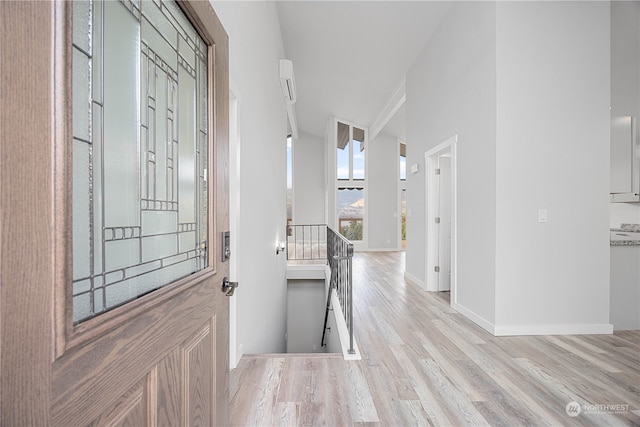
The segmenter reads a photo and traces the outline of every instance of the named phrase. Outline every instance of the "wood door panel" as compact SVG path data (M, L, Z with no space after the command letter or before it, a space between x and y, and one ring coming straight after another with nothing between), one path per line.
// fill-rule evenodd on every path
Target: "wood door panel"
M137 426L148 425L147 419L148 411L148 397L147 382L145 377L145 380L140 381L118 399L111 409L107 411L88 425L92 426L127 426L125 425Z
M213 425L213 415L215 411L215 402L213 401L214 367L215 320L212 318L190 338L175 349L130 389L114 402L109 404L102 415L88 425L95 426L133 426L137 427L145 425L174 426Z
M59 359L54 364L52 390L55 410L53 414L54 424L65 425L75 425L79 420L85 424L106 411L106 403L116 398L131 386L132 382L141 378L171 351L183 343L181 337L190 336L213 315L215 298L221 298L222 293L214 285L215 278L211 278L194 286L163 304L132 319L119 328L77 350L73 350ZM68 386L71 378L74 385L73 389ZM131 342L130 337L137 337L135 344ZM132 372L139 377L132 377Z
M181 364L183 351L180 346L165 357L157 366L157 426L177 426L182 424L181 408L182 404L181 393L182 395L182 382L181 380L182 364Z
M207 325L196 333L194 337L187 342L183 349L183 376L185 385L183 389L184 397L184 410L185 418L182 424L186 426L197 425L209 425L213 424L212 415L215 411L212 391L209 385L213 380L213 371L215 366L214 347L215 340L213 335L215 320L211 319Z

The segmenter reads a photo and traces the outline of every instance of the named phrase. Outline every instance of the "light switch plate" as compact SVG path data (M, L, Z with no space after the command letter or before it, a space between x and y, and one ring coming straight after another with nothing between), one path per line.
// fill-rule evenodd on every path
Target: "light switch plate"
M548 221L548 213L546 209L539 209L538 212L538 222L543 223L549 222Z

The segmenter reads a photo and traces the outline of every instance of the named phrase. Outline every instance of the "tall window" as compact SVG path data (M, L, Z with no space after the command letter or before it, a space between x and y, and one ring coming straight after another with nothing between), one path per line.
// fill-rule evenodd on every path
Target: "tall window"
M400 196L400 227L401 247L406 249L406 216L407 212L406 207L406 146L404 142L399 142L399 176L400 182L399 186Z
M401 181L406 181L406 144L400 141L399 146L399 176Z
M365 129L361 128L338 121L336 131L337 141L336 154L337 206L338 228L340 233L351 241L362 241L364 237L365 203L366 173L366 133Z
M287 190L286 197L287 219L287 225L291 224L293 220L293 146L292 137L288 135L287 142L287 166L286 164L287 172Z
M206 267L207 261L208 212L207 175L208 126L207 97L207 46L175 1L114 2L76 0L73 6L73 320L79 322L88 319Z

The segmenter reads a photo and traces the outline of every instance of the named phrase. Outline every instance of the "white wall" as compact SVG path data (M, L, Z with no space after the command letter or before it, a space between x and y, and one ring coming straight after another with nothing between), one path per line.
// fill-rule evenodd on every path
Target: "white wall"
M368 218L368 248L375 250L379 249L394 250L398 247L398 217L393 214L399 215L398 199L397 197L399 177L398 173L399 163L397 138L380 133L375 139L370 141L367 148L368 162Z
M275 255L276 240L285 240L286 210L286 109L279 83L279 59L285 57L276 6L273 2L236 2L214 1L213 5L230 38L230 77L238 98L241 147L241 195L240 222L242 228L240 238L232 241L238 248L242 280L236 292L237 316L237 358L244 354L284 352L286 319L286 260L284 254Z
M293 180L294 192L294 224L325 224L325 160L326 151L323 139L301 132L298 138L294 140Z
M608 2L497 2L497 33L496 262L496 333L602 333L609 331L609 218L608 187L609 177L610 27ZM548 223L537 222L538 209L548 209Z
M636 1L625 2L621 1L613 1L611 7L611 116L636 116L640 122L640 2ZM640 203L611 203L610 208L610 227L619 227L621 223L640 223Z
M409 208L406 275L424 284L425 244L425 201L424 152L457 134L458 204L457 309L496 334L575 332L609 332L608 182L609 130L609 2L456 2L407 75L407 164L419 163L421 172L407 176ZM548 209L549 223L541 224L537 222L537 209Z
M326 288L324 279L301 279L295 280L289 279L287 297L287 333L288 337L286 348L287 353L316 353L325 352L326 348L321 345L323 325L326 308Z
M495 184L495 149L496 109L495 4L487 2L455 2L407 75L407 165L419 163L419 173L407 175L407 208L411 213L407 219L406 274L424 285L426 260L425 245L425 152L453 136L458 134L458 304L478 318L492 324L494 320L496 182Z

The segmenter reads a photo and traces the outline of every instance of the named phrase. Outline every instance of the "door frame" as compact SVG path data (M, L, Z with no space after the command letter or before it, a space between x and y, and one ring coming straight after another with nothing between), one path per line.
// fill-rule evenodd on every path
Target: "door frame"
M438 291L438 273L434 271L438 261L438 235L435 220L438 214L439 194L439 180L435 172L438 166L438 158L444 154L450 153L451 161L451 258L451 305L457 302L457 168L457 149L458 135L454 135L436 146L425 153L425 199L426 203L425 250L425 278L427 291Z
M441 171L438 175L438 216L440 219L438 226L438 247L437 264L440 268L438 275L438 291L450 291L451 275L450 263L451 253L450 249L451 229L451 220L452 216L450 211L451 207L450 164L450 153L446 153L438 157L438 167ZM443 195L449 198L448 206L443 205ZM449 229L447 233L446 226L448 223ZM445 273L448 277L442 277ZM449 166L444 166L446 162ZM450 212L445 212L447 208ZM448 267L444 271L443 267Z
M241 282L240 253L238 249L240 239L241 227L241 135L240 117L241 98L239 90L230 78L229 109L229 195L230 200L229 209L230 213L229 226L231 241L231 256L229 260L229 276L231 281ZM242 349L237 346L237 302L238 294L234 294L229 301L229 357L230 369L234 369L242 356Z

